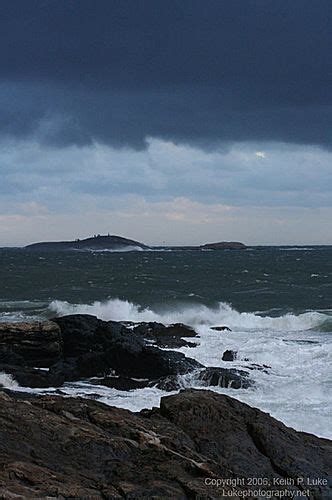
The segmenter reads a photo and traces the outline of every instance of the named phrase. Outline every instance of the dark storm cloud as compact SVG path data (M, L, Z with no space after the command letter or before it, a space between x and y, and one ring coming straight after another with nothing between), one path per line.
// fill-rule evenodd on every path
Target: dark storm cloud
M1 4L0 45L1 78L0 95L0 125L2 134L22 137L31 136L57 145L86 144L94 140L116 145L128 145L141 148L147 136L157 136L207 145L222 141L259 140L275 140L302 143L331 144L332 98L330 90L332 85L331 36L332 2L328 0L129 0L3 0Z

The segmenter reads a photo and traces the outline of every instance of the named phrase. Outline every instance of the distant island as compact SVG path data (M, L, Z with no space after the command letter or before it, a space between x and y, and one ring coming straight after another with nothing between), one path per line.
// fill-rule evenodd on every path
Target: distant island
M40 251L71 251L75 250L86 251L119 251L123 250L132 251L138 250L169 249L206 250L243 249L247 248L245 244L238 242L222 242L210 243L199 246L149 246L137 241L119 236L113 235L98 235L84 239L78 239L70 241L44 242L34 243L26 246L24 249Z
M244 244L240 242L218 242L216 243L210 243L200 246L201 249L222 250L223 249L244 249L248 247Z
M140 250L149 249L149 247L137 241L114 235L97 235L84 239L78 239L71 241L49 242L43 242L31 244L25 247L25 249L42 251L63 250L84 250L89 251L104 250L118 250L131 248L134 250Z

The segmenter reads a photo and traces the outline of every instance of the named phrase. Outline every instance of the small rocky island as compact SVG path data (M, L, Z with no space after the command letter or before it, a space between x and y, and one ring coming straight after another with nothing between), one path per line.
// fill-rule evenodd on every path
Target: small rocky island
M31 244L26 246L24 249L36 251L71 251L75 250L86 251L102 251L141 250L158 250L166 249L196 250L223 250L227 249L232 250L239 250L247 248L243 243L237 242L225 242L211 243L199 246L162 246L149 246L137 241L119 236L113 235L98 235L84 239L78 239L70 241L41 242Z
M244 244L239 242L219 242L215 243L210 243L203 245L200 247L201 249L218 250L231 249L235 250L244 249L248 247Z
M18 498L129 498L182 499L205 498L272 498L300 497L320 500L329 497L328 477L331 472L331 441L290 429L267 414L225 395L221 395L206 389L212 386L250 388L252 383L247 372L230 368L206 367L181 353L168 349L185 345L189 347L199 341L197 333L184 324L138 323L103 321L88 315L70 315L42 322L0 324L0 443L0 497L5 499ZM60 387L66 382L81 380L117 389L130 390L153 385L169 392L181 388L181 375L194 373L200 389L189 389L161 398L160 407L134 413L89 399L64 397ZM57 395L39 395L15 390L16 382L25 387L59 387ZM253 482L253 478L261 478L262 483Z
M107 250L136 249L140 250L150 248L147 246L137 241L114 235L107 234L109 235L96 235L82 240L78 239L71 241L47 242L34 243L24 247L29 250L44 251L83 250L89 251Z

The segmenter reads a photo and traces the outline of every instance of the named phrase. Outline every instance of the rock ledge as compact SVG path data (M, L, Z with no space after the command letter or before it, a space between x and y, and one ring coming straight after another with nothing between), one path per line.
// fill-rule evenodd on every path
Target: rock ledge
M182 499L239 497L234 491L250 490L249 478L258 477L267 479L271 486L264 488L268 490L294 492L308 490L310 499L328 499L328 486L297 485L298 477L327 479L331 465L331 442L311 435L297 432L287 427L266 414L229 397L204 390L188 390L175 395L163 398L160 407L136 413L102 404L94 401L50 396L35 397L0 390L0 497L5 499L14 498L139 498ZM217 488L213 484L217 479L243 481L243 486Z

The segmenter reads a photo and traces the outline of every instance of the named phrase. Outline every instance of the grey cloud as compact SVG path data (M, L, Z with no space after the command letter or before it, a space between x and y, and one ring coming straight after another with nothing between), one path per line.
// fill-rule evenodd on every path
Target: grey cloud
M239 206L261 205L270 206L331 206L330 192L332 185L332 153L319 147L278 145L274 143L238 143L230 148L211 152L150 138L145 151L120 150L99 144L81 147L52 148L27 141L3 143L0 152L2 202L7 206L9 200L19 199L23 202L36 201L55 211L79 210L81 206L91 205L108 208L117 206L120 196L138 195L153 202L181 197L186 197L207 204L223 203Z
M331 146L332 96L331 28L332 4L329 0L245 0L169 0L139 0L135 2L128 0L79 0L4 0L1 5L0 46L1 81L0 96L0 133L5 136L32 137L44 143L60 147L73 144L80 146L98 141L118 147L145 148L147 135L198 145L205 148L217 147L221 142L248 141L278 141Z

